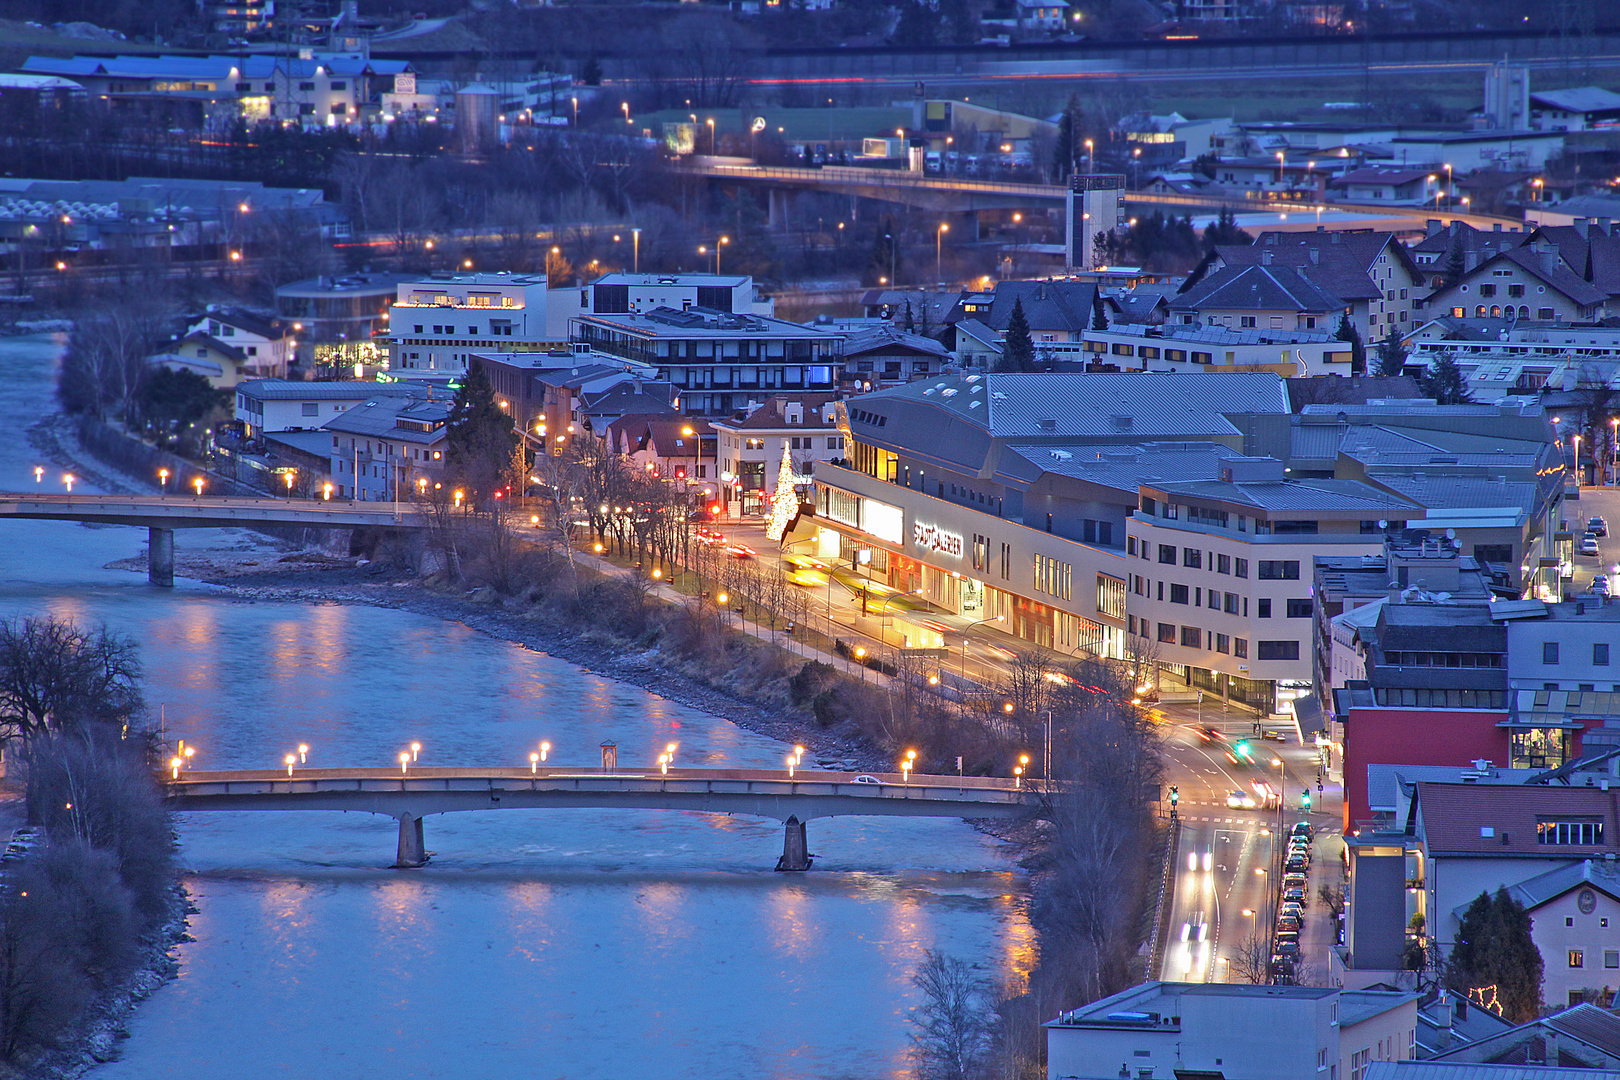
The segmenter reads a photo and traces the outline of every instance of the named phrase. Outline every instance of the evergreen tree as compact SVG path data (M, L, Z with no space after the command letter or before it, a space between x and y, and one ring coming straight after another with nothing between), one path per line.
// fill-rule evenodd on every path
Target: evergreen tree
M1206 253L1213 250L1216 245L1247 245L1253 243L1253 237L1245 230L1236 225L1235 215L1231 210L1224 208L1219 211L1216 221L1206 226L1203 237L1204 249Z
M906 302L904 313L904 330L909 333L915 332L916 324L909 298Z
M1008 323L1001 356L993 370L1000 372L1032 372L1035 368L1035 354L1033 342L1020 298L1017 298Z
M1071 95L1059 120L1053 163L1055 176L1059 183L1066 182L1075 170L1079 149L1083 144L1083 116L1077 95Z
M1427 396L1434 399L1438 405L1471 403L1472 399L1463 375L1451 353L1442 353L1418 379L1420 389Z
M1109 325L1102 293L1098 290L1093 297L1091 329L1100 331L1109 329Z
M1398 332L1392 329L1386 337L1380 340L1377 346L1377 363L1376 374L1385 377L1398 376L1402 374L1409 352Z
M1482 892L1469 906L1462 919L1446 971L1447 985L1466 996L1471 990L1494 987L1504 1018L1516 1024L1536 1018L1540 1013L1543 979L1543 959L1532 937L1532 919L1521 904L1500 888L1494 896Z
M1341 318L1335 334L1336 339L1350 343L1352 350L1351 371L1356 374L1365 373L1366 369L1365 347L1358 328L1350 321L1349 313L1344 313Z
M447 421L446 466L452 481L466 486L471 500L492 496L507 470L518 438L512 417L499 407L493 388L481 364L473 363L456 391Z
M1448 288L1456 285L1466 273L1466 260L1460 236L1454 238L1448 252L1445 270L1445 283Z

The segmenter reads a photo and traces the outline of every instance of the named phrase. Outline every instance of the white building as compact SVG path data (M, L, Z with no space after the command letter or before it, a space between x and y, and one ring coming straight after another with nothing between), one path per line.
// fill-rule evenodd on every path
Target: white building
M1178 1076L1220 1076L1253 1080L1359 1080L1370 1062L1411 1059L1415 1056L1418 994L1405 992L1266 985L1154 982L1145 983L1059 1016L1046 1024L1049 1080L1078 1077L1172 1078Z
M187 334L205 334L244 353L243 375L250 378L278 378L286 375L296 350L296 340L290 328L279 321L232 309L214 307L189 324Z
M398 285L396 302L389 308L389 322L393 337L389 368L396 377L444 382L465 373L471 351L507 350L534 351L552 339L547 336L547 286L545 276L501 272L435 276Z
M763 512L765 498L773 494L784 454L789 457L796 486L807 487L813 483L817 464L845 458L845 435L837 428L835 394L807 394L793 397L773 397L742 418L711 421L718 438L719 466L732 494L741 500L743 513Z
M335 417L367 401L382 398L407 398L416 390L407 383L395 383L323 381L317 382L280 379L257 379L242 383L235 388L235 419L244 423L250 436L272 433L318 429Z
M1220 479L1171 483L1142 483L1140 507L1128 522L1128 631L1144 639L1143 653L1157 652L1158 661L1185 670L1188 683L1268 710L1308 688L1313 682L1314 600L1312 593L1312 558L1318 555L1371 555L1383 552L1384 534L1380 521L1422 519L1423 509L1358 481L1335 479L1289 480L1282 461L1266 458L1232 458L1221 464Z

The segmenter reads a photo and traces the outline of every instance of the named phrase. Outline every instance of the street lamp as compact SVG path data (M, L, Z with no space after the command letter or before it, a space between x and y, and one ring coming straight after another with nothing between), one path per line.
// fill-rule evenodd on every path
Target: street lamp
M705 120L710 131L711 137L711 156L715 156L717 152L716 149L716 141L715 122L712 117Z
M42 484L42 480L45 467L39 466L34 467L34 472L36 479L36 484ZM162 474L166 481L167 474L167 470L162 470Z
M289 499L292 495L292 491L295 479L296 470L288 470L283 473Z
M636 227L631 229L633 245L633 272L639 272L639 246L640 236L642 231L640 227Z
M976 626L992 622L1005 622L1005 615L998 616L973 622L964 627L962 645L962 679L966 679L966 650L968 634Z
M183 763L182 759L177 756L170 759L169 763L172 771L172 779L178 781L180 770Z
M540 742L540 761L547 761L549 752L552 747L548 740Z
M284 759L287 770L287 774L290 779L293 775L294 767L297 759L295 755L291 754L287 754Z
M945 223L940 223L936 235L936 282L943 283L942 274L942 247L943 235L949 231L949 225Z
M300 764L307 763L307 755L310 749L309 744L301 744L297 747Z
M402 775L408 774L408 766L411 761L411 754L407 751L402 751L399 755L399 759Z
M915 760L918 753L914 750L908 750L900 763L900 766L905 783L909 784L909 778L911 771L915 766Z
M166 489L167 481L170 475L170 470L166 468L159 469L160 483L160 489L162 493L166 494ZM36 468L36 480L43 470Z
M323 497L323 501L330 501L333 491L333 484L330 482L325 482L322 487Z
M201 496L205 483L204 478L200 477L193 478L192 485L196 492L197 498Z
M788 754L785 760L790 780L794 777L797 764L796 755Z
M730 244L729 236L722 235L718 240L714 249L715 257L715 272L718 277L721 269L721 262L722 246Z
M413 742L410 744L411 760L415 762L422 748L421 742Z
M63 478L67 493L71 494L76 477L70 473L66 473Z
M1094 142L1090 139L1085 139L1084 144L1087 154L1087 171L1089 175L1094 172Z

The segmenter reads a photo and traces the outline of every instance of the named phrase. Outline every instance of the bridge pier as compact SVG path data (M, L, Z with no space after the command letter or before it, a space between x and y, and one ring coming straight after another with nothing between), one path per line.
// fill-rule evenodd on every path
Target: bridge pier
M428 860L428 855L425 849L423 818L406 813L399 816L399 835L396 861L393 868L417 868L423 866Z
M778 872L802 872L810 869L812 859L807 850L807 834L806 823L791 815L785 823L784 847L783 853L776 866Z
M174 529L153 526L149 528L148 565L148 578L150 584L161 587L172 588L174 584Z
M772 230L778 230L786 228L788 223L789 193L772 187L768 192L768 214L767 227Z

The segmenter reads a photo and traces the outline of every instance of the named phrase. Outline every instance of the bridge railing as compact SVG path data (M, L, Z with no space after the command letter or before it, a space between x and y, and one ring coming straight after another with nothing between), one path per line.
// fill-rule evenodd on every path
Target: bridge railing
M786 769L717 769L671 768L664 774L655 763L642 768L624 767L609 769L593 766L552 766L535 769L525 766L432 766L413 764L404 773L397 767L361 768L319 768L295 767L290 777L286 768L257 770L186 770L176 779L166 770L160 777L170 789L183 789L189 784L202 785L236 782L348 780L473 779L559 780L564 779L678 780L866 784L860 777L868 777L885 787L944 788L1007 793L1032 789L1007 778L939 774L876 773L795 769L791 778Z

